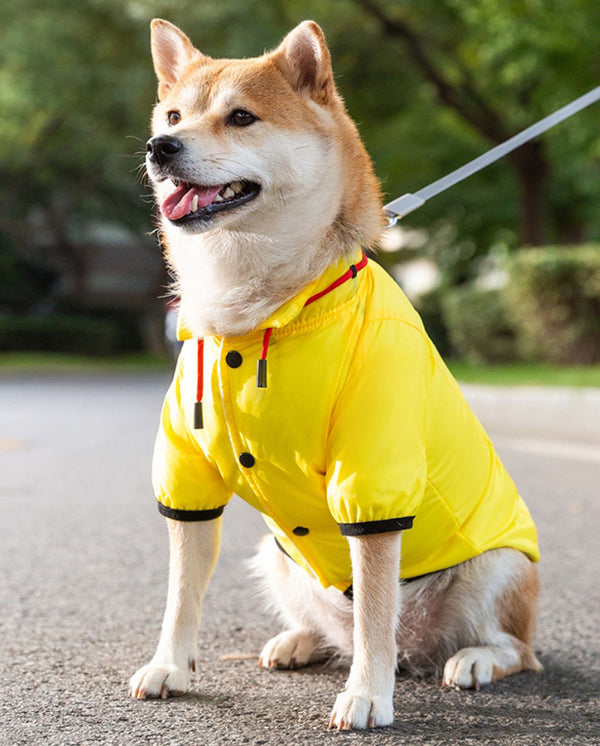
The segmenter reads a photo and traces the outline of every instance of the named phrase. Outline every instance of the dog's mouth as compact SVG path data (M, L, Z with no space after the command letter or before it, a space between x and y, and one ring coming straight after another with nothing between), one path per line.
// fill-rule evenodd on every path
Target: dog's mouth
M260 193L260 185L254 182L237 180L228 184L213 186L206 186L172 180L175 188L164 200L161 205L162 214L173 223L181 225L197 221L209 221L214 215L237 208L253 200Z

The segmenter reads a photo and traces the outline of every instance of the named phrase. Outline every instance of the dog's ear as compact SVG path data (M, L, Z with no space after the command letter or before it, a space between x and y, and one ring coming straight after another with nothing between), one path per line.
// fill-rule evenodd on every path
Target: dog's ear
M308 96L318 103L324 105L330 102L335 90L330 55L322 29L314 21L304 21L289 33L275 52L275 59L295 90L302 94Z
M193 60L204 56L195 49L191 41L179 28L167 21L160 19L154 19L151 23L151 48L154 67L159 82L158 95L161 100L166 96L179 79L185 67Z

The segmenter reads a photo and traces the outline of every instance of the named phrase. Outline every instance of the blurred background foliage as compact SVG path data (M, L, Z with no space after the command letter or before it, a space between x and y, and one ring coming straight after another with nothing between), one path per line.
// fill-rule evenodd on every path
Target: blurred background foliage
M567 6L562 0L299 0L99 0L4 0L0 9L0 277L0 350L11 346L11 335L27 335L27 328L10 331L14 315L47 316L82 315L101 332L118 311L136 331L126 343L122 331L115 331L114 349L142 344L151 349L160 347L161 296L167 283L154 236L150 192L141 169L156 86L149 51L149 20L159 15L181 26L203 52L215 56L253 56L277 45L289 28L309 17L323 26L332 52L337 84L373 158L384 191L390 199L428 184L600 83L600 4L595 0L576 0ZM488 317L502 339L490 359L509 346L510 356L541 347L520 342L517 349L506 341L518 337L496 313L478 313L480 306L445 299L450 288L477 294L482 274L510 277L512 253L526 246L589 244L586 256L597 256L600 237L600 132L598 104L433 200L402 224L423 234L417 246L381 256L388 265L419 255L432 261L439 272L434 291L417 299L442 348L464 354L458 339L467 314ZM506 295L501 318L515 318L508 307L517 301ZM585 308L600 310L597 294ZM585 359L600 360L600 342L596 351ZM113 274L122 258L123 278Z

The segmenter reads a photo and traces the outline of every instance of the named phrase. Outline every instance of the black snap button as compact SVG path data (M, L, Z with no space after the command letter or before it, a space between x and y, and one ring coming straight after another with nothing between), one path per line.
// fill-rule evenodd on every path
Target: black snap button
M250 468L254 466L255 462L255 458L251 454L247 452L242 452L239 457L239 461L242 466L246 468Z
M227 364L230 368L236 368L240 367L243 361L242 355L236 351L229 351L227 354L225 359Z
M309 529L305 527L301 526L298 526L293 529L293 533L297 536L305 536L309 533Z

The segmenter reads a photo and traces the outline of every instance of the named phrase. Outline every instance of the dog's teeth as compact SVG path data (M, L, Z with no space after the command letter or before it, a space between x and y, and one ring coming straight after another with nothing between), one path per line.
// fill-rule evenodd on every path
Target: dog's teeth
M228 187L223 194L224 199L230 199L234 197L235 196L235 192L233 191L231 187Z
M214 201L217 202L221 202L225 199L224 198L221 194L219 194L215 197Z
M238 193L242 191L243 187L242 183L239 181L234 181L230 186L234 193Z
M199 200L198 195L195 195L192 202L192 210L193 212L197 211L198 207L198 204Z

